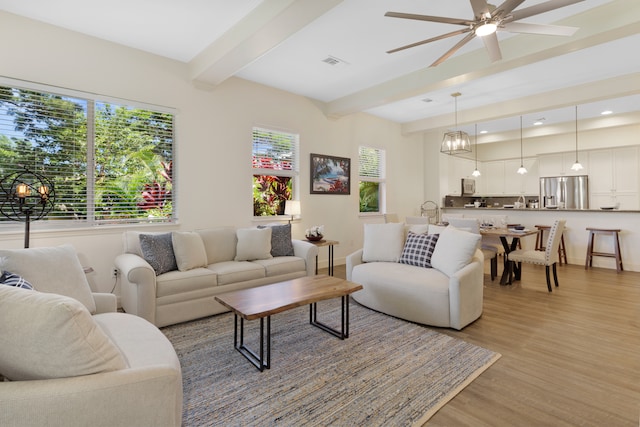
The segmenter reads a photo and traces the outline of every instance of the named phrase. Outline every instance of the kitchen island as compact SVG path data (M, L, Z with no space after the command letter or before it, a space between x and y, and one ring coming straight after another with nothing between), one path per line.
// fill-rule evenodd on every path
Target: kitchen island
M495 216L507 215L507 222L521 224L530 229L534 229L536 225L551 225L555 219L561 218L566 219L566 228L564 232L568 264L585 265L588 239L589 235L586 227L605 228L621 228L620 236L621 252L625 270L634 271L640 271L640 211L632 210L618 210L584 209L580 210L566 209L520 209L496 207L478 208L459 208L443 207L441 215L454 214L461 214L465 217L477 218L482 222ZM603 236L596 240L596 250L603 252L613 252L613 239ZM615 262L612 258L594 257L592 266L615 269ZM522 247L528 249L535 249L535 236L530 236L522 239Z

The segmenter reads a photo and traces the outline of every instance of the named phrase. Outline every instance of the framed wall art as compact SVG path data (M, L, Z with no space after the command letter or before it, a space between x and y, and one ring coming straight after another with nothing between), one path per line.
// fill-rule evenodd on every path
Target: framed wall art
M350 166L351 160L347 158L312 153L310 156L310 194L333 194L350 195Z

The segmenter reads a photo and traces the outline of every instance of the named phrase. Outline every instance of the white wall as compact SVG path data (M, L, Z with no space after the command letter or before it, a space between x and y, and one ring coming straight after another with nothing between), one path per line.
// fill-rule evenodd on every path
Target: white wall
M195 88L189 80L187 68L184 64L5 13L0 11L0 37L3 41L0 71L2 76L164 106L177 109L175 180L178 197L179 226L155 229L193 229L219 225L252 226L251 131L254 124L299 132L301 142L300 197L302 205L302 219L294 223L294 237L302 238L304 229L312 225L325 224L327 237L341 242L335 249L336 264L343 262L344 257L362 245L362 222L382 220L378 218L363 218L358 215L357 168L358 146L364 144L387 149L387 209L402 216L413 214L423 201L425 181L423 177L423 143L420 135L402 136L399 125L367 114L357 114L337 120L328 120L313 102L306 98L235 78L210 91ZM111 273L115 256L121 252L121 227L59 231L41 231L34 222L30 246L37 247L69 243L76 247L85 266L92 266L96 272L91 275L94 289L110 292L114 284ZM352 158L351 192L349 196L309 194L309 153L319 153ZM23 232L0 232L0 246L10 248L23 247ZM321 250L320 261L326 264L326 252Z

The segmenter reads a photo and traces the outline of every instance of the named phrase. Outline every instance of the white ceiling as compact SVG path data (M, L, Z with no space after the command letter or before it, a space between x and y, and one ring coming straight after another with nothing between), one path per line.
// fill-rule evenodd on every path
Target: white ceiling
M458 36L391 54L387 50L459 29L453 25L384 17L385 12L390 11L471 19L473 14L469 0L225 0L111 0L107 2L91 2L84 0L0 0L0 10L20 15L177 60L187 64L194 82L212 87L233 75L322 101L327 116L338 117L362 110L400 123L406 133L454 127L454 103L451 93L461 92L458 102L458 127L471 133L475 123L490 133L518 128L521 114L526 128L537 118L546 118L544 126L574 121L575 105L579 105L579 119L595 118L603 109L634 116L640 111L640 0L589 0L525 19L521 22L568 25L580 28L572 37L563 37L498 33L503 59L494 63L490 62L481 41L476 38L438 67L428 68L430 64L464 36ZM520 8L546 2L542 0L526 0ZM329 57L341 60L337 66L322 61Z

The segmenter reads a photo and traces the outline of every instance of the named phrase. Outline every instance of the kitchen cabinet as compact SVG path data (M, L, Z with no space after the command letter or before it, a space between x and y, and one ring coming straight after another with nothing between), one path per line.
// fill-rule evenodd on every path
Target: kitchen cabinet
M638 147L623 147L619 148L596 150L589 151L590 171L589 175L590 207L594 209L604 206L617 206L621 209L640 209L638 190L640 184L638 170Z
M482 194L490 196L493 195L505 195L505 161L488 161L483 164L484 173L483 178L484 188Z
M483 162L485 188L482 195L534 195L539 194L539 190L538 183L539 179L538 168L538 160L535 158L525 158L522 163L528 171L524 176L516 173L521 164L520 159L515 159Z
M578 158L583 167L583 169L579 171L575 171L571 169L576 159L576 152L567 152L563 153L543 155L538 156L539 168L539 176L542 177L565 176L588 175L589 166L589 155L588 157L584 151Z
M475 178L471 175L475 168L475 161L468 159L455 156L448 156L447 162L448 170L448 183L447 194L461 196L461 178ZM478 180L476 180L476 188L479 188Z
M521 175L517 173L521 163L520 159L514 160L505 160L505 195L535 195L539 194L539 183L538 160L535 158L524 158L522 163L527 170L527 174Z

